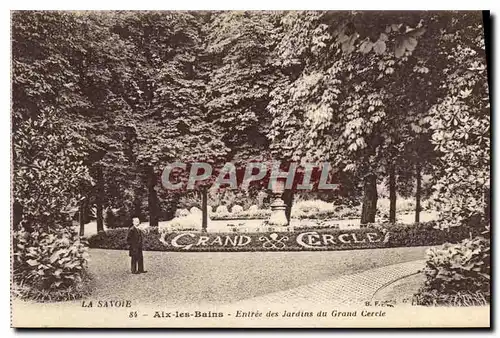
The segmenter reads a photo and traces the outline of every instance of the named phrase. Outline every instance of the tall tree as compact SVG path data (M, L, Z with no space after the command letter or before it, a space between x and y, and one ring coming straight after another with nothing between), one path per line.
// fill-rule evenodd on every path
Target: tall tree
M396 160L395 153L404 154L404 149L415 142L415 135L429 126L430 120L425 118L428 110L438 98L440 70L444 56L433 52L439 43L440 32L453 17L434 12L291 12L283 18L284 34L277 50L284 73L290 74L272 93L272 100L268 108L274 119L270 135L276 148L287 151L292 158L316 161L332 161L339 169L351 172L362 180L365 193L362 223L374 222L377 198L376 185L378 176L385 175Z
M13 170L14 178L14 201L21 206L22 213L20 217L28 228L43 227L47 229L68 224L68 213L79 205L82 181L90 182L88 170L82 163L90 149L90 142L81 136L79 125L67 124L67 114L88 110L89 102L82 94L78 84L79 77L74 68L74 49L78 50L80 42L77 37L81 22L79 17L63 12L14 12L12 22L12 44L13 62L12 95Z
M445 29L441 37L440 53L446 53L448 57L447 66L441 69L442 84L445 94L429 112L431 119L432 142L439 157L433 167L436 178L434 199L438 204L443 226L470 224L475 226L489 222L489 216L483 212L488 203L484 197L490 186L490 110L483 27L481 13L463 12Z
M120 14L113 29L118 34L133 45L135 57L134 82L135 94L131 99L133 114L128 117L127 123L135 128L138 136L134 146L137 167L143 174L143 180L148 187L150 223L155 226L158 221L158 207L159 175L163 166L170 162L178 161L191 162L199 161L214 162L226 151L215 132L216 126L206 115L203 103L205 84L197 67L202 49L202 26L205 21L204 13L130 12Z

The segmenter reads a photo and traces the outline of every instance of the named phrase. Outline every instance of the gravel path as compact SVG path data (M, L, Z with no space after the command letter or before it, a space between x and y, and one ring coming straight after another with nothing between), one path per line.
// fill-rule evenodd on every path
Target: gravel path
M355 300L364 300L389 279L395 278L423 264L421 260L427 247L399 248L343 251L301 252L178 253L170 252L144 252L147 274L133 275L129 273L129 259L127 251L92 249L89 270L95 277L95 292L85 301L131 300L134 310L141 315L141 326L166 327L184 325L174 321L159 321L151 316L156 310L209 311L223 311L229 314L241 309L266 311L270 309L281 312L280 306L285 306L287 310L312 304L312 309L316 309L319 302L329 307L343 305ZM139 325L137 321L128 319L130 308L87 308L82 306L82 301L47 303L36 303L12 299L12 318L14 326L81 327L118 327ZM198 320L191 325L216 325L208 319L204 322ZM273 322L273 326L280 326L279 321ZM281 325L289 326L290 322Z
M245 307L255 304L302 304L306 302L311 302L315 304L320 304L363 305L368 301L378 300L383 301L388 300L389 302L397 299L393 297L382 298L380 297L375 297L379 290L384 289L387 285L391 285L400 279L416 273L425 267L425 260L417 260L408 262L384 266L357 273L341 276L332 280L317 282L296 288L273 293L241 301L236 304ZM399 297L398 301L405 298L411 297L413 293L413 289L409 292L403 289L404 297ZM421 283L423 286L423 279Z
M352 274L383 266L423 259L426 247L375 249L367 250L308 252L278 252L196 253L144 252L145 266L148 273L139 275L129 274L129 259L127 251L92 249L91 254L90 272L95 276L96 289L91 299L129 299L142 303L166 304L211 303L227 303L290 289L320 281L330 280L343 275Z

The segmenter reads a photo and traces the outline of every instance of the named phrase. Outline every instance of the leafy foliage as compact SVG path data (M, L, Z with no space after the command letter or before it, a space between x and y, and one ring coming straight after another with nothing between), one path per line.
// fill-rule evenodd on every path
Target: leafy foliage
M272 52L275 43L274 39L277 29L277 15L265 12L223 12L211 16L207 28L207 44L205 58L209 60L206 94L206 105L209 118L215 120L218 127L217 131L229 150L229 159L238 161L261 158L261 153L266 152L268 145L266 135L271 122L270 117L266 112L266 107L270 99L269 95L275 83L280 76L279 72L273 63Z
M251 209L239 211L235 211L231 210L231 212L216 212L210 216L212 220L238 220L261 219L268 219L272 212L268 209L260 209Z
M477 237L473 239L467 239L457 244L451 244L447 243L440 248L432 248L428 250L426 266L424 270L427 280L424 287L419 291L418 296L430 302L439 300L441 295L452 295L460 293L469 293L480 292L489 302L490 290L490 245L489 240L482 237Z
M31 249L15 248L15 255L54 255L51 246L75 250L75 259L83 268L83 244L64 229L82 198L86 199L91 210L95 203L97 218L106 210L108 226L128 226L132 216L171 219L180 198L179 192L167 192L159 186L160 169L167 163L204 161L216 165L230 160L237 165L251 161L331 162L340 171L335 174L342 186L339 199L357 200L364 186L363 215L376 215L378 183L392 171L408 195L416 172L432 176L429 181L441 213L440 227L490 222L487 209L490 174L490 112L481 14L470 12L369 12L349 11L235 12L72 12L25 11L12 13L12 83L13 193L23 227L15 238ZM18 262L14 271L25 283L49 290L71 286L71 268L57 261L25 266ZM469 228L451 229L456 236L426 225L404 228L398 225L392 228L393 245L425 245L464 238ZM245 204L240 199L253 199L259 186L248 192L213 198L220 205ZM479 245L482 253L487 253L487 243L473 241L460 250L464 255ZM340 210L316 211L326 218ZM198 196L180 201L191 207ZM301 215L311 214L306 202ZM32 246L24 229L33 234Z
M83 165L84 151L83 141L50 112L42 112L38 117L28 119L20 123L13 134L14 187L13 191L15 200L22 204L23 210L23 221L27 227L43 227L48 228L68 224L68 214L78 203L80 188L82 181L91 181L88 168Z
M453 27L440 37L443 41L442 48L448 51L449 66L442 70L443 81L442 86L445 94L429 112L431 117L432 143L440 158L433 168L437 179L434 196L444 219L448 220L446 226L463 224L472 219L482 219L489 223L489 215L485 215L485 193L490 187L490 107L489 103L484 41L482 33L482 26L473 17L465 16L459 27Z
M14 269L14 281L21 285L27 285L35 289L40 290L56 291L63 290L77 286L82 283L88 258L87 248L86 244L80 239L77 233L69 228L53 232L36 231L28 232L23 229L15 232L13 243L15 249L13 261Z
M113 136L102 130L108 126L113 130L113 123L109 124L112 114L124 109L123 100L110 90L117 82L124 81L122 69L124 44L113 35L106 34L107 29L100 14L61 12L14 12L12 21L13 79L13 131L15 200L22 205L24 221L29 226L55 226L67 211L75 208L80 198L93 183L90 177L90 166L101 157ZM38 191L38 196L36 217L46 217L37 224L30 212L29 196Z
M461 205L469 204L460 219L476 214L483 203L476 195L488 182L489 129L484 127L489 125L482 33L479 14L468 12L340 12L318 11L294 12L145 12L104 13L20 12L13 15L13 70L14 135L19 125L31 118L35 122L45 109L67 128L63 131L85 143L73 149L95 179L100 167L104 170L104 182L80 182L81 193L93 201L117 209L125 201L133 206L126 213L137 213L144 200L176 202L160 189L145 189L151 180L157 185L160 166L176 160L220 162L230 160L238 163L255 159L266 160L273 158L304 162L330 160L339 168L343 188L356 198L360 191L358 182L369 176L383 177L394 163L402 185L411 181L415 165L426 171L440 171L437 188L451 187L440 195L444 202L443 216L454 208L451 196L461 196ZM474 184L452 185L449 180L464 180L479 177ZM447 163L456 163L453 168L443 167ZM72 32L69 40L64 32Z

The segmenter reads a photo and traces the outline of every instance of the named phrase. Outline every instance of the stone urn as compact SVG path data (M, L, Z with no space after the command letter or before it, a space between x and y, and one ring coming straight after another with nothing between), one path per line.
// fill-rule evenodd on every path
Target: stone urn
M268 222L269 225L280 226L287 226L288 224L285 211L286 209L286 205L284 201L279 197L278 197L276 198L275 198L271 205L271 214L269 219Z

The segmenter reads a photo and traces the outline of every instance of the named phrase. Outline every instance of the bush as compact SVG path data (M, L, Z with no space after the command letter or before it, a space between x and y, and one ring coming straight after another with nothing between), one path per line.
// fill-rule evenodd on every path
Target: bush
M238 212L226 213L215 213L211 215L211 219L216 220L231 220L240 219L244 220L257 219L266 219L271 215L271 210L265 209L251 209Z
M307 200L296 202L292 207L291 217L299 219L346 219L359 218L361 213L359 207L338 206L318 199L313 200Z
M166 223L160 224L158 230L162 232L183 231L194 230L201 228L202 218L202 213L191 213L186 216L177 217L170 221ZM207 219L210 221L210 218Z
M316 214L322 212L335 212L335 206L331 203L326 202L321 200L302 200L304 201L299 201L293 204L292 209L292 217L305 214Z
M484 306L490 304L490 297L481 292L474 292L462 291L454 293L448 293L444 294L440 293L436 290L425 291L421 291L417 294L413 296L412 304L416 305L429 306Z
M254 212L260 209L259 208L257 205L251 205L248 209L249 212Z
M189 212L192 214L202 214L202 210L195 206L191 207L193 208L190 208Z
M426 265L424 272L427 278L425 285L416 296L420 304L426 305L431 304L438 304L442 303L447 304L451 301L456 302L467 299L466 304L480 302L484 299L489 302L490 294L490 241L482 236L478 236L472 239L466 239L459 243L455 244L446 243L440 248L432 248L428 250ZM477 296L471 296L472 293Z
M243 212L243 207L239 205L234 205L231 209L231 213L239 213Z
M190 214L189 210L185 209L177 209L175 213L175 217L189 216L188 215Z
M127 239L128 229L121 228L117 229L111 229L92 236L88 238L89 246L92 248L111 249L128 250L128 244L126 240ZM151 227L149 232L144 234L143 239L143 249L147 251L166 251L165 246L160 240L160 233L158 227Z
M123 207L118 209L108 208L106 211L104 220L107 228L129 228L132 224L132 214L127 208Z
M360 217L360 207L354 207L336 206L332 203L330 203L320 200L307 200L295 203L292 208L291 217L295 219L316 219L320 220L335 219L351 219ZM255 205L250 206L248 210L241 210L239 205L234 205L230 213L225 206L218 206L216 213L212 214L212 219L217 220L251 219L264 219L269 218L271 211L270 209L260 209Z
M414 212L416 207L415 203L415 199L411 198L404 198L398 197L396 201L396 210L397 214L403 214L411 212L412 213ZM388 217L390 208L390 202L389 198L382 198L377 201L377 212L379 215Z
M227 206L223 205L221 205L216 208L216 214L228 214L229 212Z
M91 276L84 270L82 274L81 282L63 289L38 289L26 284L22 282L14 282L12 289L12 295L21 299L32 300L40 302L53 301L68 301L80 299L91 294L93 287Z
M471 233L469 229L465 227L456 227L448 229L442 229L438 228L437 222L434 221L428 222L408 224L382 224L384 225L372 224L367 226L389 232L390 239L389 246L399 247L400 246L423 246L440 245L447 242L456 243L471 236Z
M46 232L39 230L28 232L23 229L15 232L13 242L14 248L13 271L14 281L21 295L28 297L39 294L34 298L45 300L52 299L56 300L77 298L83 295L81 285L85 283L86 275L85 271L88 258L86 242L80 240L77 232L70 228L60 228L51 232ZM70 296L71 292L75 292L74 296Z

